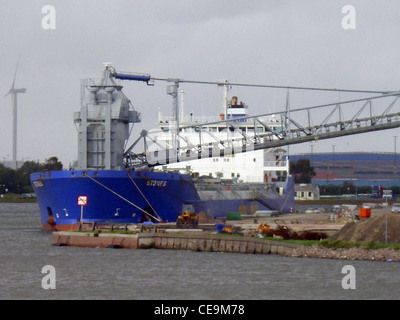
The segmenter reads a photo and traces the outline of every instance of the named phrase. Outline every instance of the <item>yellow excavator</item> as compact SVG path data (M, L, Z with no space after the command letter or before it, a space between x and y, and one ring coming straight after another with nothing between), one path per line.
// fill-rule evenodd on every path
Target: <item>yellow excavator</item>
M199 220L199 218L195 211L194 206L191 204L184 204L182 207L182 211L181 215L179 215L177 219L176 224L178 228L197 228Z

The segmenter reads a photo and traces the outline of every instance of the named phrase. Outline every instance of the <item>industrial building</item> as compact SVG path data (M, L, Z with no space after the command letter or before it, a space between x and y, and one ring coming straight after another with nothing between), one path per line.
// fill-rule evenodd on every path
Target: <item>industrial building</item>
M312 184L325 185L341 185L346 182L351 183L355 186L363 186L380 185L384 187L400 186L400 156L395 153L369 153L365 152L345 153L335 153L315 153L291 155L289 160L292 162L302 159L309 159L311 167L313 167L316 174L312 180Z

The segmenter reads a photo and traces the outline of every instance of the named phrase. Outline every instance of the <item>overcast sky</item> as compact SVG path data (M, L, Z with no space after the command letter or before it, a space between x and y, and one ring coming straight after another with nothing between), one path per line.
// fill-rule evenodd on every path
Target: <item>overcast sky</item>
M12 158L12 113L10 96L2 98L10 89L17 61L21 57L16 82L16 88L25 87L28 92L18 97L18 159L41 160L57 155L65 166L77 158L77 135L73 120L73 112L80 110L80 79L101 76L104 62L112 62L116 70L147 73L153 76L214 81L229 78L237 82L266 84L380 90L400 90L400 1L283 0L279 1L259 0L124 0L46 1L28 0L0 0L0 98L0 161ZM136 109L142 113L143 122L135 128L134 132L155 127L159 108L166 114L170 114L171 98L165 94L165 83L159 82L153 88L140 83L124 82L125 91ZM314 152L331 152L334 144L336 152L355 151L371 151L394 152L394 136L399 134L398 128L386 131L318 142L314 147ZM273 111L275 98L275 110L283 110L286 91L237 88L233 93L248 104L252 115ZM201 88L190 85L184 87L187 111L208 115L218 115L222 97L221 89L214 87ZM327 102L346 98L337 94L305 96L304 92L291 92L291 105L295 108ZM356 8L356 29L345 30L342 26L342 7L349 4ZM55 29L45 30L42 26L44 5L52 5L56 11ZM290 152L310 152L310 143L290 147Z

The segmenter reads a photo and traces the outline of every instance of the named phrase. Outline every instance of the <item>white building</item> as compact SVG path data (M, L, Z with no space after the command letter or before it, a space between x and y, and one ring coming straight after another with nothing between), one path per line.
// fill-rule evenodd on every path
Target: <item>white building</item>
M320 189L318 185L310 184L296 184L295 187L295 200L319 200L320 198Z

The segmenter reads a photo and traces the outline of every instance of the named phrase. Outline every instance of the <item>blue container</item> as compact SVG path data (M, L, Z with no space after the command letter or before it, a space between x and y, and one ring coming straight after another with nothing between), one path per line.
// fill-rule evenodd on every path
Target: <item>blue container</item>
M225 226L226 225L222 223L218 223L216 224L217 232L218 233L222 233Z
M143 225L150 226L148 225L153 225L153 222L149 221L145 221L147 222L143 222Z

